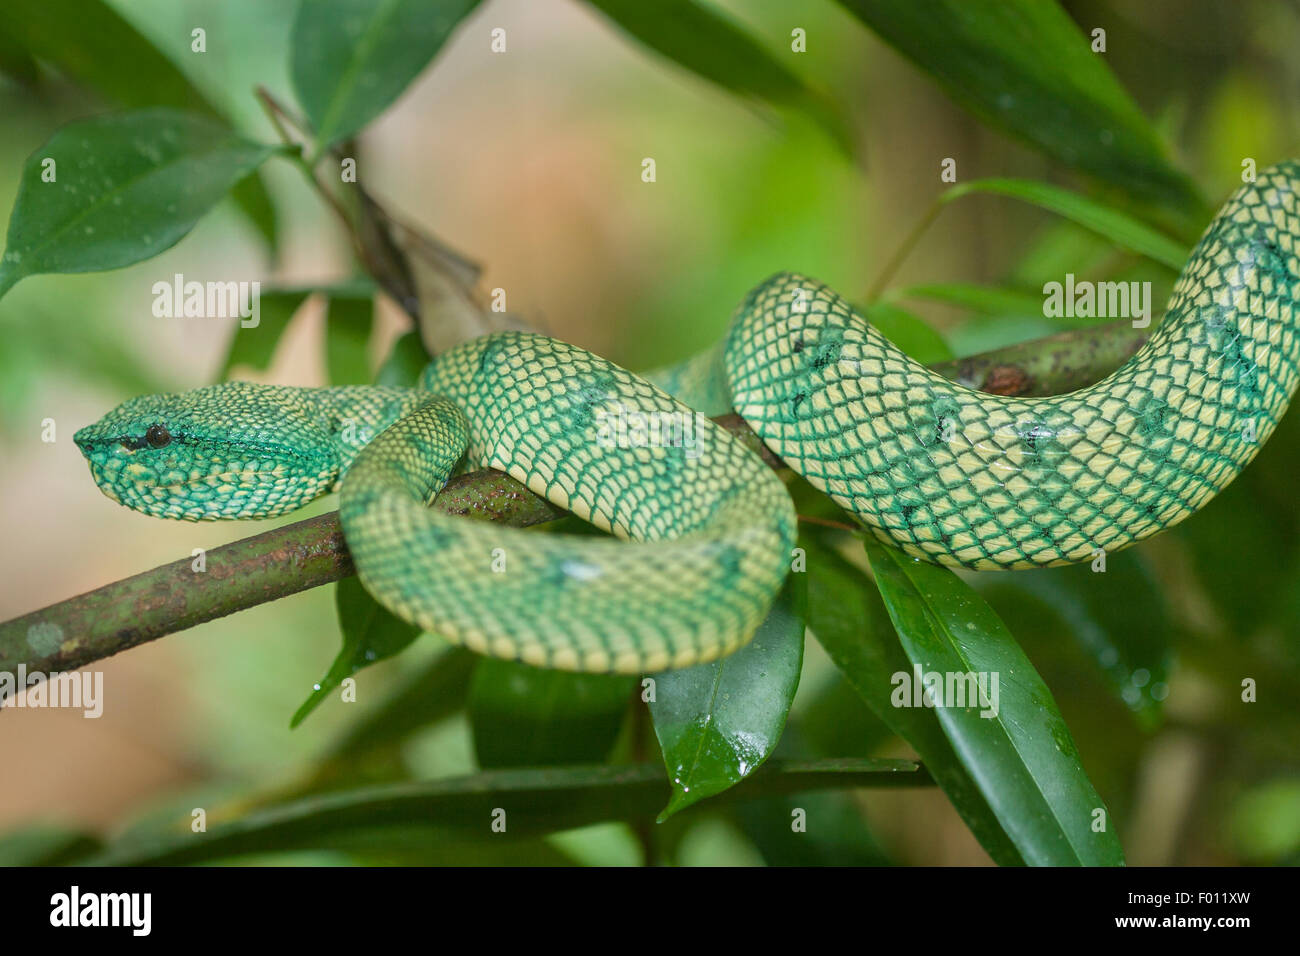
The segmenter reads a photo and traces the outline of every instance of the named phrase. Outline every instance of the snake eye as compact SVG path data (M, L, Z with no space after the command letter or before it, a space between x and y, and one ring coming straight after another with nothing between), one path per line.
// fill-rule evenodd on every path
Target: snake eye
M156 448L162 448L169 444L171 440L171 436L166 427L160 424L154 424L147 429L145 436L146 440L151 447Z

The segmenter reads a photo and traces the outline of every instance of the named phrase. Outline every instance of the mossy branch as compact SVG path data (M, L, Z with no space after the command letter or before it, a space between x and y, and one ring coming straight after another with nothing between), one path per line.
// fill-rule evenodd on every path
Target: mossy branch
M75 669L152 640L269 601L355 574L335 511L225 545L205 554L206 570L196 571L190 556L0 624L0 672L51 672ZM1097 381L1126 360L1145 340L1148 333L1125 322L1073 331L931 367L945 377L990 393L1014 395L1057 394ZM565 514L506 475L487 470L453 478L433 506L442 512L522 527L556 519ZM772 467L782 467L739 416L728 415L715 420L759 451Z

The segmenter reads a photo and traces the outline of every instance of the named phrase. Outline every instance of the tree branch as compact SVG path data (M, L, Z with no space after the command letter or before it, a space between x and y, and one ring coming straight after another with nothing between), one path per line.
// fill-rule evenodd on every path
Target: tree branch
M21 665L28 674L71 670L182 629L355 574L335 511L215 548L205 555L206 571L195 571L193 558L184 558L0 624L0 673L16 674ZM945 377L993 394L1020 395L1057 394L1097 381L1126 360L1146 340L1147 332L1121 323L1068 332L976 356L931 366ZM482 471L453 478L432 506L441 512L522 527L557 519L565 513L502 473ZM760 453L773 468L783 467L738 415L727 415L715 420Z

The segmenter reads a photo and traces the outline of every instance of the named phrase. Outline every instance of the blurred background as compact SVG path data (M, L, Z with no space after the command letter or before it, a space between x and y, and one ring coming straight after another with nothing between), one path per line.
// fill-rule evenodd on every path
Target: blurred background
M856 147L852 157L812 121L751 106L631 41L585 5L567 0L489 0L465 22L429 70L361 137L358 160L366 186L388 207L483 264L485 289L504 288L509 308L537 328L639 369L682 358L717 340L747 289L779 269L804 270L860 301L940 191L939 161L955 157L959 182L995 175L1078 183L1049 160L974 120L925 75L830 0L801 3L795 21L781 0L719 2L773 51L787 51L792 26L806 29L808 50L792 67L845 108ZM1092 613L1003 582L981 582L1055 694L1133 865L1300 862L1300 564L1295 476L1300 440L1294 412L1243 480L1180 531L1139 547L1145 582L1125 623L1162 663L1160 701L1126 699L1087 652ZM158 522L112 504L96 490L70 435L131 394L203 386L219 378L233 330L231 323L153 318L151 284L176 272L289 286L328 283L354 274L345 235L293 168L271 161L264 170L281 229L276 257L229 202L162 257L113 273L28 278L0 303L0 618L6 619L265 527ZM168 806L193 806L193 796L264 791L296 779L350 721L348 706L332 699L292 732L288 720L338 650L331 586L176 634L103 663L107 701L100 720L61 710L6 710L0 717L0 832L40 822L111 834ZM1174 159L1216 207L1239 183L1243 155L1265 164L1300 153L1300 4L1155 0L1146 3L1066 2L1082 30L1106 28L1106 62L1167 141ZM1158 314L1175 276L1035 207L977 195L948 205L889 281L894 297L941 334L945 351L958 356L1062 330L1029 308L971 308L898 292L920 284L967 282L1019 289L1041 304L1041 283L1069 271L1151 280ZM270 143L275 135L252 93L258 84L292 104L286 52L295 5L287 0L116 0L111 5L160 48L248 135ZM854 792L844 801L878 860L900 863L979 864L989 860L939 791ZM24 160L61 124L111 107L92 92L47 70L36 85L0 78L0 208L11 209ZM827 755L909 753L857 704L812 640L795 710L802 748ZM677 863L759 863L765 856L741 814L699 808L676 841ZM289 384L324 385L322 307L309 298L265 369L236 375ZM476 763L464 715L449 716L407 739L401 757L418 778L472 772ZM629 827L614 824L552 838L551 846L573 860L633 864L640 850ZM438 650L427 637L407 652L358 675L361 701L372 700ZM383 298L371 352L377 364L409 320ZM507 29L508 54L489 53L489 30ZM190 53L192 27L207 29L207 54ZM1258 681L1258 703L1240 702L1242 679ZM57 422L57 442L39 440L45 418ZM641 181L643 158L656 160L656 182Z

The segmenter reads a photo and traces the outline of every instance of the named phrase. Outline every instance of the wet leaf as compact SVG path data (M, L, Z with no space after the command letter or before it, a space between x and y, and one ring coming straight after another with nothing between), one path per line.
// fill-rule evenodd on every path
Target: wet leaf
M1108 811L1083 770L1077 749L1052 696L1026 656L989 605L950 570L916 560L867 536L863 540L879 589L914 673L902 674L893 693L907 706L925 705L925 693L915 688L935 675L942 684L936 715L958 756L1025 861L1032 865L1122 865L1124 856ZM976 692L956 694L958 675L973 675L983 682Z
M997 608L1003 608L1014 625L1032 614L1041 632L1055 640L1067 634L1082 650L1115 695L1136 715L1143 727L1152 728L1158 721L1168 689L1168 671L1172 655L1173 627L1159 582L1140 553L1132 549L1107 557L1105 572L1094 572L1088 563L1015 574L981 576L978 589Z
M724 791L754 772L770 755L779 740L798 684L802 662L804 629L801 582L794 574L750 643L729 656L704 665L655 674L655 698L649 707L672 786L672 798L659 817L660 822L689 805Z
M171 59L103 0L8 0L0 6L0 36L9 37L12 44L62 71L75 80L126 108L169 107L220 117L216 109ZM233 186L232 199L273 249L278 239L278 219L261 174L255 174Z
M116 269L151 257L174 245L239 181L259 166L276 148L249 142L209 119L168 109L151 109L89 118L63 127L27 159L9 226L6 250L0 265L0 296L22 277L43 273L78 273Z
M295 727L344 681L366 666L394 655L407 647L421 633L419 628L398 618L374 600L355 576L340 580L336 588L336 604L343 641L343 646L330 668L292 718L290 726Z
M880 720L910 745L985 850L1000 865L1023 865L1023 858L1007 836L987 800L949 742L933 709L896 707L893 702L894 675L911 673L911 664L902 649L874 583L865 573L807 534L799 539L807 554L809 617L809 628L834 661L844 677Z

